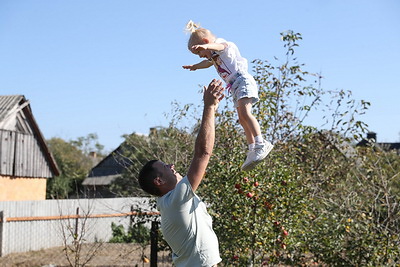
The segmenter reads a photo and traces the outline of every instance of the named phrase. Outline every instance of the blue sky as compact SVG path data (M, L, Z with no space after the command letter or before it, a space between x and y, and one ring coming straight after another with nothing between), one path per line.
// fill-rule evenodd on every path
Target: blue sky
M303 38L296 53L299 61L306 64L305 69L310 72L319 72L324 76L323 87L328 90L344 89L352 91L354 99L370 101L372 106L362 119L368 124L370 130L377 132L379 141L395 142L400 140L400 88L398 80L400 76L400 1L396 0L324 0L287 0L273 1L261 0L235 1L216 0L194 1L76 0L61 1L47 0L0 0L0 95L23 94L30 102L34 115L45 138L60 137L67 140L97 132L100 142L109 150L116 148L123 140L121 136L132 132L145 133L153 126L166 126L168 121L163 114L171 112L171 102L200 104L199 85L207 83L218 76L213 68L192 72L182 69L182 65L196 63L199 59L187 51L187 36L182 32L186 22L191 19L210 29L218 36L236 43L244 56L250 61L254 59L273 60L274 56L281 57L283 51L280 33L289 29L301 33Z

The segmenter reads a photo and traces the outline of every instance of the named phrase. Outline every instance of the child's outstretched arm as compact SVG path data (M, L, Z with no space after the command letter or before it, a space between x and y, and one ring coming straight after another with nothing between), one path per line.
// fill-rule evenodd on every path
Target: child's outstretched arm
M227 45L224 43L208 43L206 44L196 45L192 46L191 50L199 52L201 50L219 51L221 51L225 49Z
M181 66L185 69L189 69L190 71L194 71L198 69L203 69L211 67L213 65L211 61L207 60L204 60L196 64L192 65L187 65Z

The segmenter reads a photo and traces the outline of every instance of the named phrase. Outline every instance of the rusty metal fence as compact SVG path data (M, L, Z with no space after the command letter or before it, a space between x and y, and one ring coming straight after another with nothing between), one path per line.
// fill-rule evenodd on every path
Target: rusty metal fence
M0 202L0 266L172 266L169 250L160 251L159 247L158 212L154 210L148 198L115 198L113 199L86 199L64 200L24 201ZM141 243L109 243L113 236L112 225L117 225L126 230L133 225L141 224L150 230L150 241Z

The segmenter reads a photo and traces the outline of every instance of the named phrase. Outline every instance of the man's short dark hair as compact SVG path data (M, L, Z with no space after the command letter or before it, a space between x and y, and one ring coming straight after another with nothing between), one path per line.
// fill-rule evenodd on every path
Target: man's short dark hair
M138 180L140 187L146 192L152 195L159 196L161 196L161 193L157 187L153 184L154 179L160 176L160 174L157 170L157 169L153 167L153 164L159 160L151 160L146 163L142 168L139 173Z

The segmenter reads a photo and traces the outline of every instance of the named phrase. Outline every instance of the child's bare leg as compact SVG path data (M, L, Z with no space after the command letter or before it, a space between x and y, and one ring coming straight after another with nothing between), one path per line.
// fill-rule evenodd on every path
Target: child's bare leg
M241 124L245 132L247 143L250 144L255 143L255 137L261 135L260 125L252 113L252 100L249 98L243 98L238 100L238 105L237 110L240 124Z
M252 110L252 102L250 98L243 98L238 101L237 113L238 111L239 121L244 129L249 147L249 151L247 155L246 159L241 168L245 171L248 171L252 169L266 157L273 147L273 145L269 142L265 142L261 135L261 131L260 126L258 122L251 112Z

